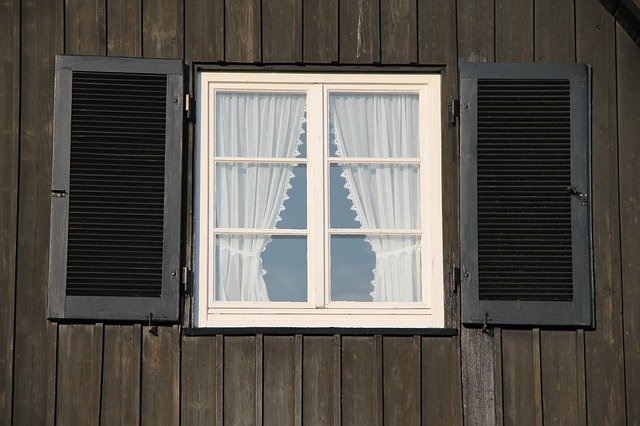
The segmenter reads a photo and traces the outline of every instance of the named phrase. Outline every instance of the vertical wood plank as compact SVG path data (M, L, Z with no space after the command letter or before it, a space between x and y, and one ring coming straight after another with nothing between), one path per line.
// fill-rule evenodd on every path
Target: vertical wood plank
M0 369L3 373L0 377L0 424L7 424L11 423L12 399L15 297L16 261L17 217L19 131L20 73L20 2L0 2L0 73L3 77L0 81L0 93L4 94L0 107L0 148Z
M488 334L479 329L461 328L461 352L464 422L472 424L492 425L496 424L494 391L495 387L495 369L494 348L501 342L494 342L491 329ZM494 7L493 0L459 0L457 4L458 54L460 60L474 62L492 62L494 58Z
M57 424L98 424L100 417L100 405L102 362L103 328L101 324L96 325L86 324L64 324L59 326L57 386L57 397L56 420Z
M141 421L143 425L178 425L180 415L180 357L179 344L180 332L178 326L160 326L157 336L149 332L149 327L144 327L142 333L142 369L141 392Z
M457 337L446 338L438 337L424 337L422 341L422 412L423 424L435 424L462 425L462 404L459 341Z
M541 336L541 347L542 395L544 411L543 424L548 425L577 425L581 408L578 403L578 396L579 392L578 385L578 374L584 374L576 369L576 359L578 350L584 350L578 347L577 333L573 331L542 331Z
M638 135L640 135L640 120L638 116L637 101L640 97L640 51L620 26L616 24L617 54L618 98L617 110L618 114L619 155L620 203L621 254L623 293L623 307L627 422L629 424L640 424L640 381L640 300L640 287L637 282L640 275L640 213L640 169L637 165L640 161L640 151L638 147Z
M419 425L421 412L421 350L420 337L409 337L387 336L383 338L383 362L384 424Z
M183 2L179 0L144 0L142 8L142 26L143 54L145 57L164 58L172 58L181 59L183 56L183 37L184 33L183 22Z
M100 424L105 425L140 424L140 407L142 347L142 328L140 324L134 325L104 325L103 369ZM139 57L142 53L141 0L107 0L107 17L107 43L106 52L107 56L118 56Z
M573 62L575 58L574 6L574 0L535 0L535 56L536 62Z
M624 359L621 308L620 244L618 182L615 39L615 21L597 0L576 1L576 27L577 61L589 63L592 68L592 153L593 228L596 311L596 331L585 331L585 352L588 420L590 424L625 424Z
M534 380L534 353L532 343L532 330L503 330L502 335L503 339L502 348L503 363L502 361L503 373L504 423L508 425L531 424L541 424L541 419L538 414L534 394L539 391Z
M207 61L214 62L224 60L224 0L185 0L185 59L187 62L202 61Z
M334 378L340 375L340 371L335 368L336 363L334 350L335 338L326 336L304 336L303 341L303 366L302 371L303 377L302 386L303 424L314 425L321 425L332 424L333 414L335 410L334 404L339 400L339 394L334 396Z
M181 411L181 423L185 425L209 425L216 423L218 415L215 408L216 375L217 371L216 366L219 361L216 357L216 338L207 336L196 336L194 337L183 337L182 344Z
M256 356L256 336L247 337L233 336L224 337L224 424L258 424L255 411L256 401L256 373L258 366Z
M229 62L260 62L262 57L261 46L261 13L260 0L225 0L225 60Z
M142 39L141 16L142 11L141 0L107 0L107 55L112 56L140 57L142 53Z
M565 331L543 330L541 334L541 357L543 420L544 424L576 424L579 414L585 410L579 397L584 390L578 388L579 376L585 373L576 366L578 358L584 351L584 347L579 347L579 340L575 331ZM575 58L574 2L569 0L556 1L539 0L535 1L535 23L534 34L535 58L537 62L574 62Z
M326 63L337 62L339 57L338 48L338 0L303 0L303 61L309 63Z
M108 325L104 327L103 362L100 423L105 426L109 425L140 424L140 389L142 328L139 324L134 326L124 325Z
M457 2L458 10L458 33L459 59L468 62L494 62L494 7L493 0L460 0Z
M58 331L58 354L56 420L58 424L97 424L100 419L103 339L104 329L103 325L61 324ZM85 55L104 55L106 51L106 17L104 0L90 0L86 1L68 0L65 4L65 53Z
M53 424L55 420L57 331L57 326L47 321L47 297L50 209L51 149L53 112L54 54L63 52L64 4L46 0L24 0L21 4L22 31L21 36L21 85L20 164L19 173L15 329L13 408L13 424Z
M457 68L457 38L456 29L457 25L456 6L455 2L444 2L437 0L425 0L418 3L419 59L420 64L446 64L445 69L441 72L442 80L441 104L442 154L443 220L444 271L451 271L454 266L459 266L458 201L458 148L457 126L451 124L446 113L452 100L457 98L458 85ZM453 286L451 274L445 273L445 323L456 327L458 323L459 295L448 290Z
M494 390L495 402L494 411L497 426L502 426L504 423L504 418L503 414L504 410L503 391L503 379L502 377L503 373L502 369L503 367L502 362L503 358L502 351L502 328L498 327L493 329L494 337L494 349L493 353L494 359Z
M380 37L379 0L351 0L351 1L339 1L339 54L340 62L345 63L376 63L380 62Z
M495 7L495 62L533 62L533 0L496 0Z
M264 62L302 62L302 0L262 0L262 58Z
M378 351L378 338L373 336L342 336L342 424L351 425L358 425L362 424L375 425L382 425L382 412L383 408L380 399L382 392L382 382L381 378L382 372L380 366L381 360Z
M263 403L264 415L263 419L265 425L295 425L296 379L295 375L296 369L296 349L294 336L264 336L264 380Z
M502 355L500 383L496 383L502 390L502 413L497 413L507 425L528 424L542 424L542 407L538 403L541 399L539 381L539 368L536 368L536 354L539 354L539 340L534 340L533 331L501 329L501 351ZM499 62L532 62L534 58L533 0L497 0L495 6L495 59Z
M380 0L381 54L381 62L388 64L401 64L416 63L418 58L417 47L417 4L415 0Z
M106 25L105 0L66 0L65 23L65 53L70 54L97 55L106 55Z

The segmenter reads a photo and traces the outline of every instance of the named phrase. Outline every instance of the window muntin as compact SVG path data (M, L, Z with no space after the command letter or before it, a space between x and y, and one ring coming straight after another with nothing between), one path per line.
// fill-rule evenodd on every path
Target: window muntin
M440 166L440 77L435 75L242 74L202 73L200 79L196 183L196 266L197 284L196 321L198 326L274 326L419 327L443 325L442 230ZM304 178L287 190L307 193L295 197L307 209L303 219L291 220L285 215L277 222L254 219L251 223L233 217L232 210L220 198L225 191L220 170L257 170L261 167L305 169ZM236 256L254 257L254 271L270 257L256 251L266 239L292 247L299 267L301 257L306 257L306 268L296 268L297 279L306 274L306 281L290 289L291 297L275 285L269 292L269 300L237 297L220 297L220 283L229 279L214 271L225 263L220 258L222 239L227 243L243 239L257 244L248 244L254 251L246 250L236 244ZM275 152L260 146L259 133L250 131L261 126L254 104L242 125L255 145L234 146L223 118L234 114L232 104L262 96L282 98L303 97L306 101L297 152ZM367 244L374 255L376 270L386 261L410 266L395 266L396 270L407 270L403 277L397 277L387 269L387 281L410 288L409 295L391 298L367 299L366 283L361 283L357 294L345 287L348 265L340 252L354 253L347 248L355 241ZM334 188L353 193L353 186L370 187L395 181L406 190L388 196L408 208L388 209L388 201L375 208L364 208L363 197L349 196L350 210L369 219L364 227L362 222L333 220L332 199L340 198ZM371 140L372 134L366 131L376 123L385 130L373 132L386 135L373 149L365 143L343 145L340 151L336 135ZM398 104L404 112L396 117L389 114L389 104ZM277 117L272 108L266 110L273 122ZM342 276L331 266L342 267ZM369 118L374 111L379 115L376 119ZM376 257L371 242L379 249ZM237 183L246 190L250 185ZM217 218L226 214L226 222ZM408 142L394 145L399 140Z

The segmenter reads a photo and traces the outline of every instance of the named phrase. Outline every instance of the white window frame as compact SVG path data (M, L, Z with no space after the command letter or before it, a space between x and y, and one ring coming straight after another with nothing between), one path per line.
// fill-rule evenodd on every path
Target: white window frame
M195 325L199 327L286 327L429 328L444 327L444 285L443 262L441 146L441 78L439 74L335 74L240 72L200 72L197 77L197 112L194 191L195 197L194 258L195 274ZM307 169L307 230L255 229L224 229L225 233L267 233L271 235L303 235L307 237L307 302L262 302L214 301L215 270L214 219L215 162L233 160L305 164ZM413 232L421 237L422 302L353 302L324 300L330 295L329 278L329 239L331 234L371 234L377 231L358 228L329 229L329 163L368 162L420 164L421 229ZM305 157L283 159L215 157L215 120L211 119L216 90L279 91L307 92L307 152ZM388 159L328 157L328 91L361 91L372 92L406 92L419 93L419 111L420 157L415 159ZM384 230L384 234L395 233L406 235L405 230Z

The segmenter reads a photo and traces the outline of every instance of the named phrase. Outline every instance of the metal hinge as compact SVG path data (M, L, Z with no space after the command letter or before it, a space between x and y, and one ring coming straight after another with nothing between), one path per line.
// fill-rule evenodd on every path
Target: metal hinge
M461 271L459 267L452 267L450 274L450 278L451 292L456 293L458 288L461 284Z
M186 94L185 97L185 114L187 119L195 122L195 99L190 96L190 94Z
M63 190L51 190L51 195L52 197L65 198L67 195L67 191Z
M190 294L191 290L190 286L189 273L189 268L185 266L184 265L181 269L181 284L183 285L183 289L185 293Z
M457 124L456 123L456 119L460 119L460 101L457 99L453 99L449 107L450 124L453 125Z

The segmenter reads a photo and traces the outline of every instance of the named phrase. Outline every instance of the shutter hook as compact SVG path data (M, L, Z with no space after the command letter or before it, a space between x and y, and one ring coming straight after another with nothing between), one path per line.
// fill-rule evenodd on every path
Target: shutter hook
M151 334L157 337L159 335L158 333L158 329L157 325L152 326L152 320L153 314L151 311L148 315L149 320L148 323L149 330L147 331Z
M567 187L567 191L572 195L577 197L579 200L582 206L586 206L588 202L588 196L586 193L579 191L576 185L572 185Z

